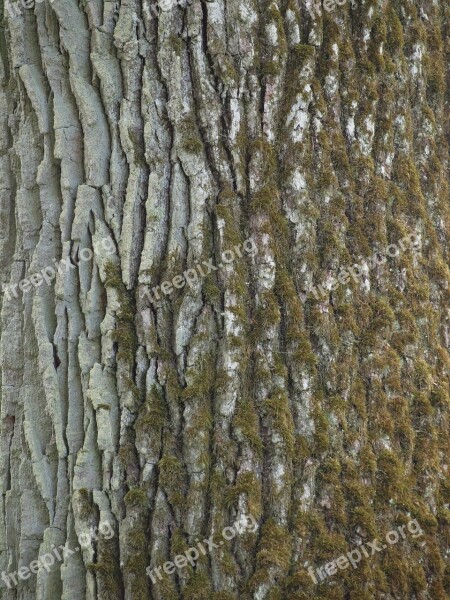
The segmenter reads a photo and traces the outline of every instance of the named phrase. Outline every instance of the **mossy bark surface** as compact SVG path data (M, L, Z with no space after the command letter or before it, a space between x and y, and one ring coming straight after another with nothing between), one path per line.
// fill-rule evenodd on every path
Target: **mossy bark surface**
M14 573L59 545L81 549L9 587L1 580L1 600L407 600L450 599L450 489L449 458L450 292L449 105L450 5L444 0L353 0L326 10L309 0L182 0L162 10L139 0L106 1L44 0L32 7L0 2L0 283L18 292L0 295L0 573ZM314 582L307 569L316 568L415 519L424 534L409 535L351 567ZM222 540L222 530L244 520L250 514L259 525L199 557L197 563L153 581L146 573L207 538ZM422 241L419 249L406 249L336 286L332 283L340 270L379 254L409 234ZM210 261L217 267L167 295L152 289ZM65 260L52 282L25 287L18 282ZM89 536L92 529L108 521L115 536ZM250 237L257 252L242 250ZM234 261L223 260L231 249Z

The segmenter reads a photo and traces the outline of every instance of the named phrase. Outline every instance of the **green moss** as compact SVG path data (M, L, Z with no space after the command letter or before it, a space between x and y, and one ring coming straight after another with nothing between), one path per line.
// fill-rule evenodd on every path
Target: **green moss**
M445 568L443 580L443 585L446 592L450 597L450 565L447 565Z
M328 420L325 412L320 408L316 408L313 413L314 425L315 430L314 433L314 455L317 457L321 456L328 448L330 440Z
M301 538L313 538L326 530L323 521L323 517L313 510L305 512L301 510L297 515L294 521L294 529L297 535Z
M327 458L322 464L318 470L318 474L320 478L323 483L337 483L341 472L341 466L339 461L335 458Z
M395 315L388 301L384 298L376 297L372 297L371 299L372 317L371 328L378 331L392 326L395 320Z
M147 565L147 561L143 552L138 554L133 554L128 560L125 565L125 572L127 573L127 577L130 590L130 596L135 600L147 600L149 597L149 579L146 574L145 570Z
M230 578L235 579L238 577L238 571L235 559L229 549L230 542L225 542L220 552L217 557L217 566L221 573L224 579ZM218 536L216 541L214 542L220 544L221 540L219 536ZM245 540L242 540L244 546L245 548Z
M288 600L310 600L311 598L318 599L317 592L317 588L306 570L302 567L296 569L288 578L286 591Z
M259 419L253 403L250 399L239 404L234 417L233 422L234 427L239 430L242 435L256 454L261 458L263 453L263 445L259 425Z
M92 504L91 495L89 491L85 488L81 488L75 491L75 497L79 504L79 518L86 521L92 518L93 514L93 508Z
M163 359L168 361L166 367L166 383L165 388L166 394L169 399L181 399L182 389L178 379L178 374L176 369L171 362L172 357L167 355Z
M203 144L201 140L196 121L195 116L191 114L182 119L178 129L181 135L180 142L181 148L190 153L200 153L203 149Z
M211 497L219 508L225 509L224 490L229 484L226 479L222 471L216 470L211 473L210 480L210 487Z
M223 234L223 250L230 250L237 246L241 247L243 240L236 214L236 209L240 202L240 198L230 189L224 189L219 196L220 204L216 205L215 210L217 218L222 219L225 223ZM239 261L235 261L234 268L239 270L243 264Z
M184 507L185 503L185 497L184 493L185 483L185 476L183 464L178 458L172 455L166 455L160 460L158 465L159 471L159 477L161 486L165 489L169 502L174 506L180 508Z
M184 600L211 600L212 592L211 580L206 573L196 572L193 576L189 578L183 591L183 596Z
M135 575L140 575L145 574L146 564L146 560L144 554L133 554L126 563L125 567L126 571Z
M277 295L279 304L285 306L290 320L294 321L296 326L302 320L303 314L297 291L293 282L293 278L285 266L282 263L276 271L275 286L275 291Z
M274 24L277 32L277 42L275 46L266 38L263 48L263 54L270 59L272 57L277 57L285 56L287 50L286 37L284 28L283 17L275 2L271 2L265 11L266 24Z
M169 38L169 42L174 51L179 55L182 53L184 47L184 43L181 37L178 36L174 34L171 34Z
M352 332L355 336L359 336L359 328L355 316L355 312L353 307L351 304L344 302L335 305L334 310L336 316L337 322L340 328L341 332L348 330Z
M163 577L161 581L157 580L157 586L160 596L164 600L179 600L180 596L178 592L176 587L171 578L167 577ZM160 562L164 565L165 560L163 557Z
M134 444L130 442L125 442L119 449L118 456L120 465L123 470L128 470L131 466L137 464L138 460L136 448Z
M295 439L294 436L294 425L287 395L284 390L277 390L270 397L265 400L264 404L264 408L271 421L272 426L280 435L285 445L286 452L291 456L293 452Z
M204 278L203 283L203 291L205 298L211 305L215 307L219 307L221 302L222 293L220 289L214 280L213 275L209 275Z
M408 568L408 579L410 591L413 595L413 596L420 597L425 590L427 586L427 581L426 576L424 570L421 565L416 565L412 568Z
M249 513L255 517L255 519L259 519L262 510L261 503L261 482L255 473L247 472L243 472L238 475L235 485L230 487L225 491L224 498L225 506L230 507L237 507L238 501L241 494L246 494Z
M250 143L249 151L252 158L258 160L258 166L260 166L262 170L262 178L269 178L276 174L277 166L277 156L275 147L263 137L261 137Z
M265 76L275 76L280 72L280 68L279 64L275 61L271 61L265 63L262 68L262 74Z
M147 546L148 540L144 532L138 529L131 529L128 533L126 540L127 549L135 553L139 553L144 551Z
M203 148L203 144L199 138L188 138L183 140L182 147L186 152L193 154L197 154L201 152Z
M437 282L444 288L447 289L448 284L450 280L450 271L448 266L444 260L439 256L433 256L428 262L428 272L430 277Z
M386 576L389 587L395 597L404 597L408 595L408 583L407 579L408 567L406 560L401 554L400 548L396 546L389 546L382 555L383 570Z
M129 363L134 363L134 359L137 348L137 338L134 324L135 308L135 304L131 292L128 291L123 283L119 267L110 262L105 265L105 272L106 276L105 283L106 286L115 288L118 294L119 306L116 316L117 320L116 327L112 334L113 340L117 342L119 347L117 355L118 360L123 360Z
M382 450L377 457L377 494L380 500L384 503L388 503L391 499L395 499L401 497L407 498L408 482L404 467L401 463L400 459L392 452L388 450Z
M365 443L360 453L360 458L361 476L366 477L370 479L374 479L377 468L377 462L376 457L370 445Z
M294 456L295 460L302 464L307 461L310 457L312 453L309 440L305 436L301 435L297 435L295 442L295 451Z
M416 384L419 389L428 389L430 383L432 378L432 368L424 359L418 358L415 363L415 375L414 379ZM425 398L424 399L428 400L428 394L425 395L421 395Z
M408 282L407 290L409 298L416 300L418 304L429 301L430 295L431 293L429 283L424 278L420 279L411 278Z
M89 563L85 566L87 570L93 573L101 573L105 574L109 573L109 571L108 566L102 563Z
M313 57L315 53L315 47L311 45L303 44L295 44L291 49L292 55L292 59L295 64L297 69L302 67L304 62L309 58Z
M123 596L122 579L120 572L120 558L119 541L117 536L107 540L101 535L97 542L97 564L102 565L102 568L98 569L96 573L99 594L109 598L118 598Z
M357 506L352 509L351 514L351 526L359 531L362 528L366 537L374 540L378 535L378 531L373 510L369 507L365 506Z
M137 488L133 488L128 491L124 498L124 502L128 507L137 508L142 507L147 505L148 503L147 493L143 489Z
M322 531L312 538L312 550L315 562L319 563L324 563L334 559L341 554L346 552L347 545L342 535L338 533L330 533L326 531Z
M415 164L411 157L399 154L394 162L394 175L399 184L405 187L408 193L411 195L408 207L416 210L415 216L419 216L422 215L423 210L420 205L423 200L420 185L420 178Z
M137 347L137 339L135 331L130 325L129 323L119 322L113 334L113 338L119 345L119 349L117 355L117 359L129 362L133 361Z
M369 51L369 58L378 70L384 68L385 64L384 58L380 51L382 47L386 44L387 29L384 17L381 16L376 19L372 28L371 37L371 41Z
M291 236L289 226L286 218L285 218L279 205L279 193L276 187L269 183L253 195L251 199L250 210L259 215L267 217L261 227L261 231L270 235L275 245L275 248L285 248ZM282 253L279 249L278 254Z
M254 317L254 322L255 326L252 333L255 340L261 337L267 329L274 326L279 323L281 318L279 306L276 298L272 291L264 291L261 295L260 300L260 304L256 309Z
M124 285L121 277L120 268L110 261L105 264L105 276L106 274L105 285L107 286L116 288L118 290L122 290Z
M193 380L189 382L189 385L181 392L181 398L185 401L194 401L202 402L208 399L211 393L214 389L215 382L214 378L215 372L215 365L206 361L202 364L197 366L194 375Z
M450 406L450 395L448 389L444 386L446 385L436 381L431 391L430 400L433 407L438 408L442 410L447 410Z
M147 168L147 164L145 159L144 150L144 141L142 131L138 128L129 127L127 131L128 131L129 140L131 143L133 149L134 159L138 165L144 168Z
M104 594L109 598L118 598L123 596L122 583L119 574L119 565L118 556L116 552L117 548L109 544L105 546L100 538L99 545L99 558L98 562L88 564L86 568L97 577L99 594Z
M267 186L262 189L254 194L251 201L251 207L254 212L259 213L264 213L269 212L274 210L275 205L275 201L278 195L278 192L276 188L272 186Z
M227 87L234 87L238 85L239 79L236 69L231 58L226 54L222 53L218 62L219 70L219 74L222 80Z
M292 548L291 543L291 538L288 530L276 523L275 519L269 518L261 529L261 536L256 557L257 567L255 575L261 574L266 579L270 568L275 566L285 571L289 568Z
M296 348L293 354L293 360L294 360L302 365L312 369L316 366L317 362L317 357L312 348L308 335L304 332L298 331L295 336L295 342Z
M162 391L158 386L154 385L149 392L146 401L140 409L139 415L136 424L136 430L147 431L160 430L165 423L167 415Z

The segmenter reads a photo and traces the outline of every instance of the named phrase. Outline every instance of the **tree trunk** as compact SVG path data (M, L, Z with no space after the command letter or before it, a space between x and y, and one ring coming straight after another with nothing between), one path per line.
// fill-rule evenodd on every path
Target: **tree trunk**
M323 8L315 1L194 0L162 3L58 0L5 0L0 38L0 232L1 298L0 563L2 600L229 600L236 599L273 600L444 600L450 597L449 543L450 539L449 416L449 76L449 4L444 0L326 0ZM166 566L187 551L183 566Z

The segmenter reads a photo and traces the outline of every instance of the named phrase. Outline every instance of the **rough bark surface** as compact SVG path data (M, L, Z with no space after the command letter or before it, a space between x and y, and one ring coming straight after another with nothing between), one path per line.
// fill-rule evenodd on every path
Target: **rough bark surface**
M213 599L444 600L450 596L449 542L450 538L449 415L449 98L450 8L447 0L358 0L315 12L308 0L194 0L161 10L136 0L45 0L30 9L5 10L0 35L0 282L10 286L62 259L68 261L55 280L1 301L0 572L12 573L59 545L78 548L80 536L105 520L114 524L115 536L102 538L10 588L1 583L1 600L208 600ZM316 585L306 572L412 519L419 521L425 535L406 539ZM195 565L152 583L146 572L251 513L259 526L206 554ZM421 252L404 252L317 299L305 291L409 234L421 235ZM206 260L220 264L222 253L252 238L258 250L152 303L148 291ZM79 260L82 248L93 249L93 260ZM110 235L115 250L107 253L101 242Z

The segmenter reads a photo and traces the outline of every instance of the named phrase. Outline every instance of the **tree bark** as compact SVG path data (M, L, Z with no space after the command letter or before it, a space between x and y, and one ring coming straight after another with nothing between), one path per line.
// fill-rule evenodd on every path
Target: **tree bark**
M404 600L450 599L449 348L449 4L444 0L356 0L321 6L309 0L222 0L169 3L45 0L29 8L6 1L0 33L0 227L1 309L0 546L1 598L5 600L233 600ZM405 536L344 569L323 566L402 525ZM187 566L153 580L145 569L156 569L212 535L215 544ZM50 568L30 564L61 545L67 548ZM232 539L224 541L223 530L241 524ZM31 568L28 578L16 574L22 567ZM408 236L419 244L398 246ZM421 535L407 528L415 519ZM258 527L243 527L251 516Z

